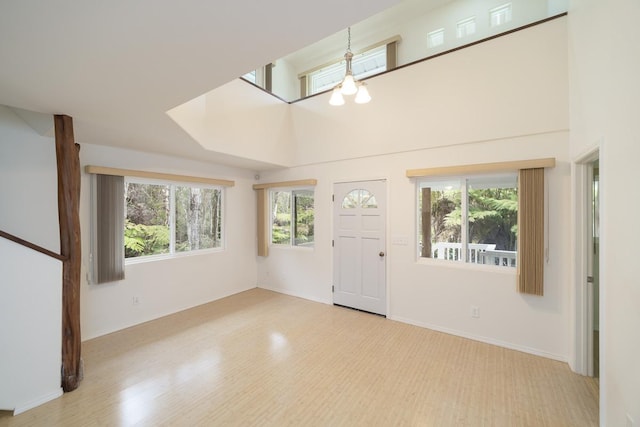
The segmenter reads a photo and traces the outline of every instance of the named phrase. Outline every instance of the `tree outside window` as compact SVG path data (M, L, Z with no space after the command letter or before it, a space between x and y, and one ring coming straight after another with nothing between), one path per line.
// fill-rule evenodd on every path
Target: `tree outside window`
M518 206L517 179L515 175L500 175L502 176L466 177L441 180L424 181L419 184L418 198L419 218L418 252L420 257L432 258L492 265L515 266L517 250L517 222Z
M275 190L271 192L271 221L272 219L271 240L272 244L279 245L306 246L312 246L314 242L314 194L312 190L301 190L285 191Z
M132 258L222 247L222 192L221 188L176 185L172 184L153 184L133 182L125 182L125 228L124 232L125 258Z

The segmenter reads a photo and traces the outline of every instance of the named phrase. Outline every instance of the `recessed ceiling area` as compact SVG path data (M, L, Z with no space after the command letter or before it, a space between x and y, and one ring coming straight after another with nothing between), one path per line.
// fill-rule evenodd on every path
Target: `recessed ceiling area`
M329 0L320 8L308 1L291 2L283 0L248 4L216 1L188 0L178 3L169 0L101 3L66 0L47 2L25 0L0 6L0 57L4 58L0 72L0 104L23 110L21 118L33 112L45 115L66 114L73 117L76 141L80 143L104 145L198 160L259 171L295 165L295 125L292 118L291 106L239 80L237 76L275 61L277 70L287 68L292 75L343 55L346 45L346 27L352 26L354 50L401 32L407 22L416 22L450 4L502 3L497 0L373 0L353 3ZM335 114L324 110L326 102L314 101L310 109L319 115ZM535 0L551 11L567 0ZM424 42L427 27L415 25L412 36ZM513 0L513 4L534 3L529 0ZM369 85L375 102L376 88Z
M395 72L371 80L369 86L374 98L370 105L333 107L328 105L329 94L322 94L290 104L284 101L298 101L301 78L305 71L322 64L339 61L344 52L347 32L342 30L334 34L284 57L271 62L273 96L240 79L236 79L169 110L167 114L187 133L206 150L264 163L260 166L262 170L300 165L303 141L329 138L329 130L345 127L345 131L333 136L349 140L349 121L354 121L366 111L367 117L385 116L384 107L394 111L405 108L408 103L398 102L394 85L401 84ZM354 53L387 40L397 40L396 63L401 66L530 24L566 10L566 0L515 0L505 3L500 0L433 0L429 1L405 0L399 4L351 26L352 48ZM308 111L325 122L323 135L304 135L309 126L300 126L301 114L309 118ZM441 32L439 45L429 45L428 34L435 29ZM505 10L509 13L498 16L503 21L493 22L493 12ZM365 128L377 135L385 132L372 124ZM473 26L460 33L461 23L472 22ZM264 70L257 70L255 75L264 74ZM384 92L391 99L383 101ZM344 64L340 75L344 78ZM343 156L333 160L344 160ZM369 138L372 145L375 138Z
M276 0L250 3L195 0L180 1L156 0L97 2L23 0L18 2L4 2L0 8L0 104L46 114L65 114L73 116L76 142L127 148L255 169L270 165L243 158L206 150L168 117L166 112L172 108L235 79L239 76L275 58L284 56L396 4L399 0L371 0L364 2L325 1L320 9L316 2Z

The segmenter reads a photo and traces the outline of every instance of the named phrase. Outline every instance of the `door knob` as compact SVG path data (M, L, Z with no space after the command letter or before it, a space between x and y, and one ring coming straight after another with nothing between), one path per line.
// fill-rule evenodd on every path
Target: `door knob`
M380 257L384 257L385 255L385 254L382 250L379 254Z

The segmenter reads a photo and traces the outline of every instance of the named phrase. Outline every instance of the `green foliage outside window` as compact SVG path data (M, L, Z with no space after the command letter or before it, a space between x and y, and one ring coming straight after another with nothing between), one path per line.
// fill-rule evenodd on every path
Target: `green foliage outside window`
M296 190L294 191L274 191L271 193L272 235L272 244L289 245L312 245L314 241L314 200L313 191L307 190ZM292 235L294 236L293 242Z
M222 194L220 189L183 186L131 183L125 183L125 197L126 211L124 237L125 258L129 258L171 253L172 239L175 252L181 252L220 247L222 243ZM174 221L175 235L171 235L171 220Z
M516 177L511 175L498 175L494 176L444 179L421 183L418 194L419 223L418 236L418 252L421 257L434 257L441 258L448 259L457 260L462 248L467 250L467 262L495 263L497 265L514 266L517 247L518 194ZM487 256L479 259L477 250L486 250L481 247L472 248L468 245L487 245ZM431 211L429 216L428 209L423 212L423 196L425 204L430 202ZM430 244L423 244L424 238L430 238ZM423 229L423 220L429 229Z
M221 205L220 201L221 195L220 190L211 188L185 187L176 187L175 193L176 207L176 252L181 252L219 247L221 243Z
M517 238L517 220L518 198L516 188L494 188L490 189L468 190L468 236L469 243L496 244L496 250L502 250L515 251ZM460 191L432 191L432 242L460 242L461 237L462 211L460 200Z
M302 191L298 192L294 192L295 198L295 245L302 245L314 243L314 201L313 192L309 191Z
M124 237L125 249L125 258L168 253L170 248L169 205L170 189L168 185L161 185L134 183L125 183L125 199L126 211Z
M291 234L291 192L281 191L276 191L272 193L272 244L290 244Z

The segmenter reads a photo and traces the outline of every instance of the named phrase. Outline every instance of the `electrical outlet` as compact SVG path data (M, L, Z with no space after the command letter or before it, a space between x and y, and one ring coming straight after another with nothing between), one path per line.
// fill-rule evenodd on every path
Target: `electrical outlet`
M132 305L139 305L140 302L138 297L136 296L135 295L132 299Z
M478 306L471 306L471 317L475 318L479 318L480 316L480 310Z

